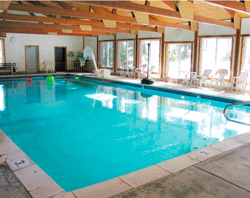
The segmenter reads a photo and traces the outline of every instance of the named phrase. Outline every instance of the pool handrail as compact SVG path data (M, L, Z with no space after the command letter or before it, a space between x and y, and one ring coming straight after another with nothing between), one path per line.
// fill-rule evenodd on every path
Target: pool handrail
M250 126L250 124L248 123L243 122L229 118L226 114L227 109L232 106L243 105L243 106L246 105L250 105L250 101L242 101L244 102L239 102L233 103L226 105L223 111L223 114L226 119L233 122L246 125Z

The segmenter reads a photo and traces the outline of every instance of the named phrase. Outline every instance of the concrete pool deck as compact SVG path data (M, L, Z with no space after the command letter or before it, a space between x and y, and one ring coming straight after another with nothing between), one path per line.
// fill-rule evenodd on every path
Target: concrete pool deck
M224 155L231 156L231 153L239 150L239 153L243 152L242 156L250 153L250 133L242 134L218 143L175 158L113 179L71 192L65 192L45 173L24 154L4 133L0 131L0 162L7 163L10 168L21 182L33 198L69 198L73 197L82 198L100 198L116 196L122 197L188 197L186 194L188 188L190 193L190 197L230 197L229 194L236 195L232 192L236 192L243 193L233 197L250 197L250 194L245 194L250 192L250 188L244 187L241 184L245 182L246 186L250 183L250 179L245 178L250 175L249 157L231 158L226 158L225 161L214 163L218 168L216 173L212 172L214 165L209 170L201 164L211 163L218 158L222 160ZM167 83L160 81L156 81L154 86L159 86L176 89L213 95L232 98L240 100L250 100L250 95L247 93L245 94L206 88L194 88L172 83ZM140 83L139 79L132 79L122 78L118 76L111 76L111 80L128 81L126 82ZM233 166L226 168L231 164L235 164L244 168L237 172L237 166ZM223 178L231 174L235 176L234 178ZM202 192L194 191L201 186ZM213 188L218 190L214 191L223 194L214 194ZM163 186L164 191L157 186ZM212 183L212 176L216 177ZM223 172L219 169L229 170ZM238 172L241 172L240 177L238 177ZM222 177L224 182L219 181ZM177 186L180 181L181 187ZM20 163L23 159L25 163ZM222 175L216 175L221 172ZM228 191L228 188L234 190ZM206 196L201 193L207 193ZM172 192L174 194L166 194ZM219 188L220 184L223 187ZM187 189L182 191L180 189ZM155 192L157 194L150 194ZM225 184L228 183L229 187ZM151 185L154 187L149 187Z
M18 179L8 166L6 163L2 163L2 165L0 161L0 197L3 198L31 198L30 194L29 194L25 188Z
M250 198L250 143L245 145L219 155L208 160L197 164L164 178L142 186L138 188L113 197L114 198L185 198L192 198L196 197L207 198L234 198L238 197L245 198Z

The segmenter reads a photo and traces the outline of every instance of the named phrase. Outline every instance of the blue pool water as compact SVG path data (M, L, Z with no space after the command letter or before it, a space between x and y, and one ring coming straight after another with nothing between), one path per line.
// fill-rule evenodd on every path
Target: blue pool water
M73 78L57 78L54 83L48 83L43 79L35 79L30 83L25 80L11 80L0 83L0 128L37 164L66 191L71 191L126 174L198 149L250 130L247 126L225 121L222 112L227 103L161 92L124 87L116 85L87 81L75 82ZM249 115L248 107L230 109L230 115L242 120L248 119Z

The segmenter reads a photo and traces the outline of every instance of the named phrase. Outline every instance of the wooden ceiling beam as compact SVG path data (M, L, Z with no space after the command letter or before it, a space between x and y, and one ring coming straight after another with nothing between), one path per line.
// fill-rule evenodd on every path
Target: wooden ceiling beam
M204 2L205 2L212 5L224 8L231 10L232 10L246 14L250 15L250 12L246 11L245 6L246 5L242 2L238 1L218 1L204 0Z
M47 6L39 1L24 1L32 5L38 6L47 7ZM49 14L47 15L44 16L52 17L54 16Z
M104 8L95 6L91 6L92 9L97 13L107 14L111 14L111 12Z
M64 9L68 9L71 10L74 8L72 6L65 2L61 1L50 1L53 3L57 5L58 5Z
M163 3L167 5L170 10L176 11L176 7L173 1L162 1Z
M90 21L86 21L74 19L55 18L49 17L29 16L13 14L9 14L1 13L0 15L0 19L7 19L11 20L28 21L41 22L56 23L61 24L80 25L90 25L94 27L105 27L103 23L104 22L94 20ZM157 30L156 28L140 25L135 24L121 23L117 22L116 27L119 29L127 29L140 30L156 32Z
M232 18L234 17L235 11L227 9L228 8L222 8L221 6L221 10L225 12L227 14Z
M25 29L15 28L16 29L10 28L0 27L0 32L7 33L14 33L31 34L36 34L51 35L49 34L50 32L38 30L34 30L23 28ZM59 35L74 36L85 36L92 37L97 35L87 34L71 33L54 32L52 32L57 34L55 35Z
M31 16L35 16L35 14L31 12L29 13ZM18 1L19 4L23 4L22 1Z
M24 27L37 28L52 29L59 30L63 29L67 29L77 31L81 31L81 29L79 26L75 25L66 25L48 24L31 23L23 22L19 22L5 21L7 22L0 21L0 26L7 27ZM97 27L92 27L92 31L94 32L98 32L103 33L101 32L111 33L109 32L116 33L122 33L131 34L131 32L130 30L126 30L113 28L107 28L101 27L103 28ZM91 32L90 30L89 32Z
M137 22L135 18L117 15L109 14L94 13L88 12L84 12L72 10L66 10L55 8L50 7L34 6L24 5L12 4L9 6L9 10L27 12L32 12L46 14L54 14L64 16L69 16L83 18L92 19L103 20L101 19L109 20L118 21L116 22L134 23L136 24ZM165 22L160 21L156 20L149 20L149 25L159 26L164 27L176 28L188 30L192 29L188 26L180 24Z
M83 1L80 3L84 4L95 5L99 6L108 7L133 11L141 12L149 14L161 16L183 20L181 17L180 13L176 11L164 9L162 8L152 7L134 3L122 1ZM205 17L196 15L194 15L194 17L193 21L196 22L200 22L205 23L222 26L232 28L234 28L234 24L231 22L224 21Z
M25 27L14 27L3 24L1 24L0 27L0 32L12 33L10 32L15 31L19 31L20 33L24 32L37 33L41 32L42 33L46 32L63 33L62 30L56 29L47 28L43 28ZM76 30L72 30L72 33L69 34L91 35L109 35L112 33L108 33L96 31L86 31Z

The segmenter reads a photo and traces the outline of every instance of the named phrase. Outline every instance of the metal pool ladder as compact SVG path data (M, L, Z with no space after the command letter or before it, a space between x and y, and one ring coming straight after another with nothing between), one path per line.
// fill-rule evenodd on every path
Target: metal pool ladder
M226 115L227 111L228 108L232 106L243 105L243 106L245 105L249 105L250 107L250 101L245 101L243 102L232 103L227 105L226 105L223 111L223 114L224 116L227 120L241 124L247 125L250 126L250 123L247 123L236 120L230 118Z

